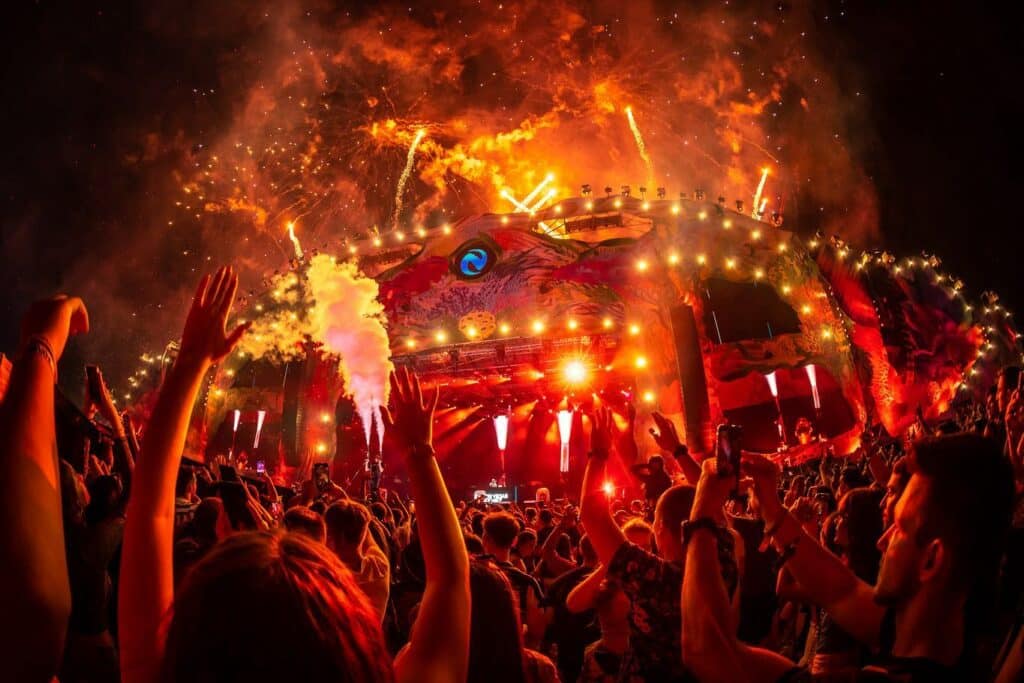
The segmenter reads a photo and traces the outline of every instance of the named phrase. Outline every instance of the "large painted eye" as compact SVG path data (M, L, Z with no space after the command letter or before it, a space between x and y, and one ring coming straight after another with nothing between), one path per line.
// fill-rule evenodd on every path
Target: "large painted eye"
M452 272L461 279L476 279L488 272L494 265L497 260L497 252L493 245L481 239L474 239L464 244L452 254L451 261Z

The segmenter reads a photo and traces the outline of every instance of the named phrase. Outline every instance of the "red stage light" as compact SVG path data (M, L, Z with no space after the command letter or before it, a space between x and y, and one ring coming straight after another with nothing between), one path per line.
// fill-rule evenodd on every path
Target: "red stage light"
M605 481L603 485L603 489L606 495L610 497L613 495L615 490L614 485L611 481Z

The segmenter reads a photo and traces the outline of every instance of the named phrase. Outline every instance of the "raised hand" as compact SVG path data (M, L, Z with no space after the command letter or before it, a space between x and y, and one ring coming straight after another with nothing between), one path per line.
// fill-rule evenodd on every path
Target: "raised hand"
M658 412L654 412L651 416L657 426L657 430L652 429L650 432L659 448L673 455L682 444L680 440L675 426L673 422Z
M595 410L592 416L591 445L591 450L595 457L607 457L615 438L616 428L611 410L606 407L600 407Z
M54 356L55 361L59 359L63 353L69 336L89 331L89 321L87 309L81 299L64 295L59 295L52 298L36 302L32 305L22 319L21 334L22 347L33 338L39 339L48 345Z
M97 368L96 372L98 380L98 385L97 390L100 395L93 395L92 387L90 382L86 382L86 412L88 413L90 407L95 407L103 417L112 425L116 426L116 420L119 416L110 392L106 384L101 371Z
M238 285L238 276L231 267L222 267L212 277L208 275L204 276L197 289L183 330L179 357L190 361L207 364L217 363L230 353L249 326L249 322L237 327L228 334L225 329L226 323Z
M407 457L415 452L432 447L432 429L434 414L439 399L439 387L435 387L433 395L425 401L418 377L405 368L392 372L390 376L392 409L382 406L380 410L385 429L385 434L403 453Z

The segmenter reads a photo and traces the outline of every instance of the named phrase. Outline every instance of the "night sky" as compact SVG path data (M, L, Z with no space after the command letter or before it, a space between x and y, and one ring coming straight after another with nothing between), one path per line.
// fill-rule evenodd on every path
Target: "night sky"
M85 296L97 332L71 349L67 367L79 367L85 358L99 362L117 382L131 372L141 351L157 349L178 332L196 268L204 267L204 254L211 255L210 267L231 251L230 236L216 242L187 233L163 234L168 196L180 186L179 169L198 143L228 129L240 110L242 88L231 87L260 72L271 42L254 18L279 3L133 2L18 2L5 5L2 40L5 102L2 108L0 178L2 267L0 271L0 351L15 349L19 315L31 299L61 291ZM942 257L945 270L964 279L970 298L994 288L1013 311L1024 303L1024 287L1017 275L1022 190L1024 91L1021 87L1021 9L970 3L811 3L808 30L823 68L846 98L857 103L842 137L856 140L851 152L878 195L878 236L854 241L857 247L883 247L900 256L929 251ZM829 221L812 197L793 196L786 226L808 235ZM374 10L325 2L311 3L323 15L363 15ZM728 13L745 3L696 3ZM660 2L653 5L658 14L670 14L676 5ZM264 264L267 271L284 266L279 254ZM759 4L767 12L788 4Z

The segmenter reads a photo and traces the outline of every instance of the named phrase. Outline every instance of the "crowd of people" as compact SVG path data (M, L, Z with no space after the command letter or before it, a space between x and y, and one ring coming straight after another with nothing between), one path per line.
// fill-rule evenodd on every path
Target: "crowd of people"
M559 499L540 489L533 501L497 503L451 500L432 448L432 424L439 390L424 391L415 375L402 369L391 376L391 404L382 410L386 447L405 460L410 491L348 491L330 480L285 489L268 476L242 477L226 463L183 460L190 415L206 373L229 353L247 329L226 330L238 280L231 268L224 268L201 281L184 325L179 356L166 375L146 425L134 425L119 414L100 376L87 390L86 409L103 437L57 448L54 391L59 361L70 336L89 331L85 303L64 296L35 303L23 317L21 342L0 405L0 479L8 487L0 500L0 597L6 628L0 643L3 681L275 681L585 681L1017 681L1024 676L1022 454L1024 450L1024 400L1018 368L1005 367L988 403L963 410L942 424L919 423L913 437L892 438L870 429L852 457L834 457L823 446L820 458L792 467L743 451L738 476L721 476L717 459L689 453L669 418L655 413L651 456L624 497L604 488L609 459L638 452L632 419L598 407L591 416L589 453L581 491Z

